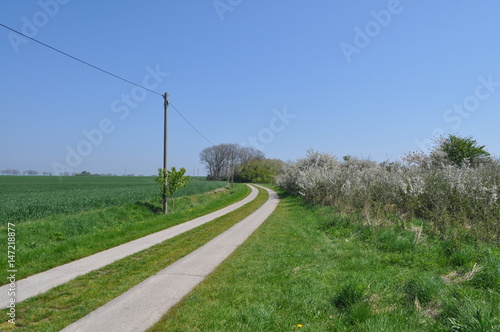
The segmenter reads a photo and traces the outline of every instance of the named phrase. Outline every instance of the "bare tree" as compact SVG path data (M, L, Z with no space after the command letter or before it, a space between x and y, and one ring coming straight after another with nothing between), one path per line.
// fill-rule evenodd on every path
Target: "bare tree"
M203 149L200 153L200 159L201 163L205 164L206 168L208 172L208 177L211 179L222 179L225 166L227 162L226 158L225 147L223 143L219 145L210 147Z
M253 148L243 147L237 144L219 144L219 145L206 148L200 152L200 162L205 165L207 169L209 178L221 180L225 178L229 178L239 166L251 161L264 159L265 157L262 152Z
M6 169L1 171L3 175L18 175L21 173L18 170L14 169Z
M238 166L254 161L260 160L264 160L265 156L263 152L259 150L249 147L241 147L239 151L239 157L238 161L239 165Z

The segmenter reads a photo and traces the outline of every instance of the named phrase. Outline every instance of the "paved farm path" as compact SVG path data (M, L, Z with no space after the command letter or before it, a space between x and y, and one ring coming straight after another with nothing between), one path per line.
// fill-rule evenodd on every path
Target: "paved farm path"
M109 249L86 257L31 276L16 282L16 302L20 302L32 297L43 293L55 287L65 283L77 277L110 264L116 261L160 243L215 219L235 210L255 199L258 193L254 186L250 186L252 190L249 196L238 202L216 211L200 217L169 228ZM6 308L9 303L8 289L11 286L8 284L0 287L0 309Z
M77 331L105 331L109 332L116 331L122 332L129 331L137 332L146 330L160 320L163 315L186 295L221 263L261 225L275 209L279 201L278 195L273 191L265 188L269 193L269 199L257 210L237 224L193 252L172 264L91 313L62 330L66 332Z

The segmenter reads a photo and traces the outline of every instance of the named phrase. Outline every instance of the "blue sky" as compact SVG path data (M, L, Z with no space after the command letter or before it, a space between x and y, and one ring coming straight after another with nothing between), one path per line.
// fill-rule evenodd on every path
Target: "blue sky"
M406 152L425 149L433 136L440 133L455 133L476 138L493 155L500 155L497 127L500 119L500 49L498 40L500 3L491 1L370 0L350 1L243 0L149 1L112 0L108 1L42 0L26 2L3 0L0 4L0 23L24 32L43 42L131 81L147 85L160 94L168 91L170 102L212 143L238 143L260 148L270 158L294 160L303 156L309 148L342 156L347 154L379 160L396 160ZM0 169L36 170L56 173L63 169L74 172L153 174L162 166L163 136L163 101L161 96L140 89L95 70L31 41L22 40L0 27L1 76L0 85ZM185 167L190 174L204 171L197 154L210 145L170 107L169 126L169 166Z

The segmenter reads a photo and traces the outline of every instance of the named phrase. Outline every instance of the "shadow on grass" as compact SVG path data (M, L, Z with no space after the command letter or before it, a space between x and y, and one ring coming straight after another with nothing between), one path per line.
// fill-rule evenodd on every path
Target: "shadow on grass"
M162 214L162 209L159 205L151 203L152 202L144 202L136 201L134 204L134 205L148 209L151 213L156 214Z

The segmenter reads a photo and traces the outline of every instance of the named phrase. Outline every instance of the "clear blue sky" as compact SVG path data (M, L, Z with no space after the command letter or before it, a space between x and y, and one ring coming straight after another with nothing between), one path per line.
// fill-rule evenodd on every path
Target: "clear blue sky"
M498 40L500 3L493 1L370 0L350 1L247 0L151 1L112 0L108 1L42 0L40 1L0 1L0 23L25 32L41 41L129 80L147 85L160 94L169 93L171 103L212 143L247 143L261 148L267 157L293 160L304 156L308 147L340 156L348 154L380 161L397 159L408 151L424 149L426 140L440 132L472 136L495 156L500 155L498 128L500 121L500 49ZM54 166L76 172L153 174L162 166L163 102L161 96L140 90L33 42L21 40L0 27L1 72L0 89L0 169L9 168L55 172ZM209 144L170 107L169 165L204 172L197 155Z

